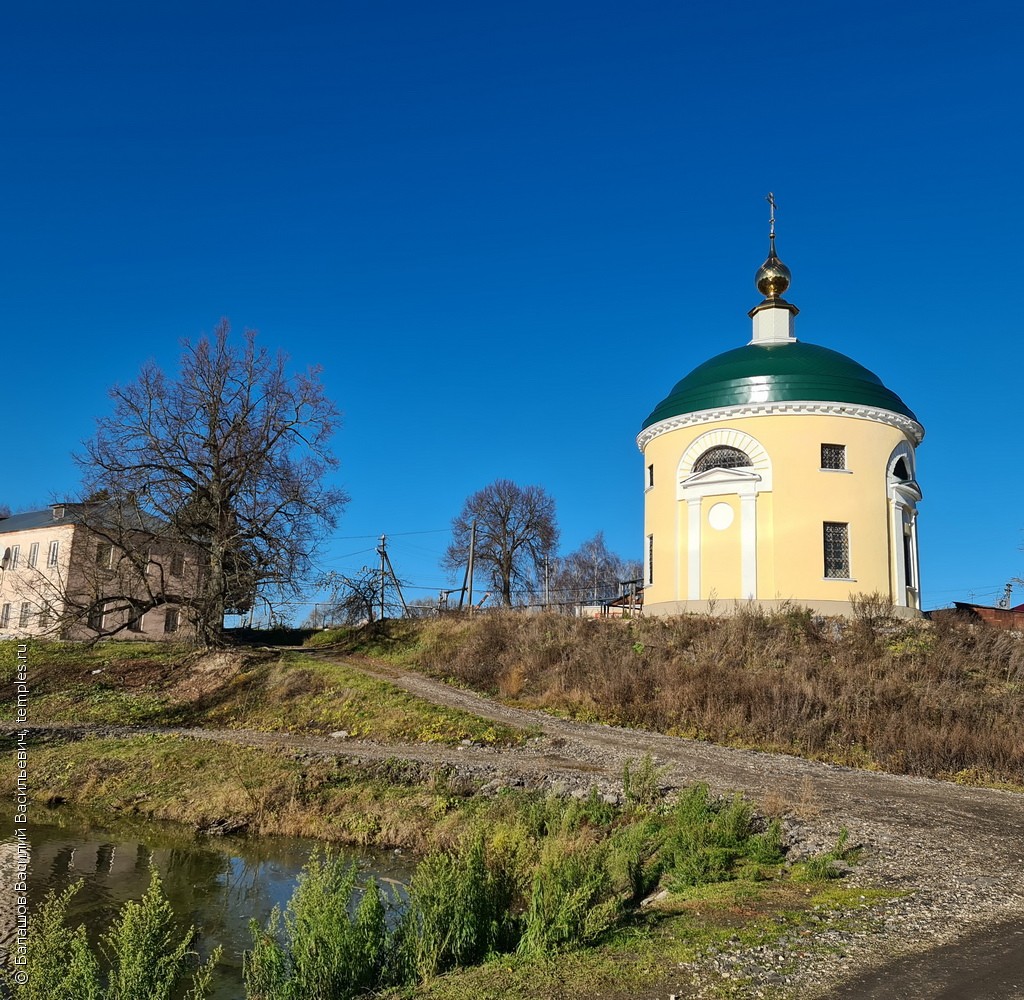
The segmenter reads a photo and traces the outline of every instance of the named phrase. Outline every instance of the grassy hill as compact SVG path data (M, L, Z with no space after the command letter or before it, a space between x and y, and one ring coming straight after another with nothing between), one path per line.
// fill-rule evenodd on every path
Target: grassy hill
M1024 637L948 616L932 623L893 620L876 601L864 600L854 621L816 618L803 608L774 613L743 610L734 615L594 621L549 614L498 612L322 633L312 641L393 660L524 707L536 707L575 718L639 727L730 745L778 751L846 765L973 783L1020 787L1024 770Z

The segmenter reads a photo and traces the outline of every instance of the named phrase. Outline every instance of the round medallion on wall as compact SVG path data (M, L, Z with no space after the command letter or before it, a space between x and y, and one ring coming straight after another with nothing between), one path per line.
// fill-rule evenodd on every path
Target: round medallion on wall
M724 530L730 527L734 519L734 512L732 507L728 503L722 502L718 502L711 507L708 513L708 522L711 527L716 530Z

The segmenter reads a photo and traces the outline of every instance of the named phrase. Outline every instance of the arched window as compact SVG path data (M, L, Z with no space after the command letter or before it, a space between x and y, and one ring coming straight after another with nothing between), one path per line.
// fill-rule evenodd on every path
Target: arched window
M693 474L705 472L713 468L728 469L753 466L751 460L746 453L736 448L728 446L716 446L705 451L695 462L693 468Z
M901 482L908 482L911 478L907 466L905 458L900 457L893 468L892 474Z

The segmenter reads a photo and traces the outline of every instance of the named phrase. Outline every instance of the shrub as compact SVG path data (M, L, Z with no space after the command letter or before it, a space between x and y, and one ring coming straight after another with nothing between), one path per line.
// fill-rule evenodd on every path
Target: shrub
M358 895L356 884L358 866L328 852L312 855L283 914L276 907L264 929L254 920L250 926L254 947L243 956L243 974L248 1000L303 1000L308 997L329 997L333 1000L346 1000L381 986L389 975L390 944L384 904L377 885L371 880L352 916L353 904Z
M121 909L110 930L100 938L100 947L109 971L104 976L100 962L88 944L83 924L71 930L66 925L68 907L81 886L80 882L59 894L50 892L30 925L28 941L27 983L20 985L7 976L14 1000L168 1000L180 994L191 974L190 1000L202 1000L208 990L213 968L221 954L218 948L207 962L197 969L191 947L195 930L190 927L181 939L176 940L173 914L158 875L154 870L147 892L140 901L128 901Z
M682 794L671 816L666 835L665 858L669 887L676 891L684 891L689 888L733 879L740 875L755 874L757 866L777 864L782 861L779 825L772 824L762 833L753 832L751 807L738 797L726 802L712 799L708 786L700 784Z
M84 924L72 930L65 925L67 911L74 896L83 886L80 881L59 894L49 891L41 908L31 919L27 943L27 964L22 967L27 976L27 983L19 985L15 983L10 973L5 973L4 978L15 1000L102 1000L103 996L98 962L87 942Z
M618 829L610 838L608 847L607 866L615 890L623 896L630 905L637 905L657 887L663 868L663 863L660 854L664 836L659 824L650 818Z
M613 925L620 911L620 905L606 864L607 846L578 841L573 843L558 839L546 843L533 876L529 904L525 916L525 927L517 949L524 954L545 954L580 946L591 941Z
M627 804L633 806L653 806L660 797L659 783L667 772L668 768L658 768L654 765L652 756L648 752L637 765L631 760L627 760L623 768L623 794Z
M516 886L508 871L499 865L489 865L482 835L477 832L456 850L435 852L422 861L413 877L409 892L409 906L398 931L406 969L421 979L427 979L457 966L476 963L495 950L504 950L515 933L509 908Z

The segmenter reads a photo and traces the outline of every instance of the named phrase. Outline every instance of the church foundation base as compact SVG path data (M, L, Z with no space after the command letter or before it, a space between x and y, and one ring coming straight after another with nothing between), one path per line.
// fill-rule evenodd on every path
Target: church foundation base
M674 601L645 604L643 614L651 616L663 616L689 614L727 615L746 610L758 610L773 612L807 607L814 614L830 617L855 617L854 605L849 601L809 600L719 600ZM923 617L918 609L893 605L890 610L893 617L908 619L919 619Z

